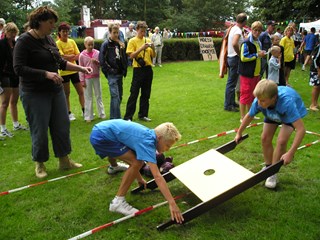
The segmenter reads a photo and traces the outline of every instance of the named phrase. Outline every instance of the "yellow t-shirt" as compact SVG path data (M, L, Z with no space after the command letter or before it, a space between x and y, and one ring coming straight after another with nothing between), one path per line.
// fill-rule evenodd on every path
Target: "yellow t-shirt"
M63 58L64 55L76 55L80 54L80 52L77 45L73 39L68 39L67 42L64 42L59 39L56 43L59 50L60 54ZM59 70L59 72L60 76L64 76L69 75L76 73L76 71L67 71ZM72 63L76 64L76 61L72 61Z
M134 37L129 40L129 41L126 52L128 55L134 52L146 43L151 43L151 40L148 38L143 37L143 39L141 39L137 37ZM147 47L149 48L145 49L145 54L143 49L136 58L137 59L141 57L142 59L144 54L144 60L146 64L146 66L151 66L152 64L152 58L155 57L155 53L151 47ZM133 63L133 67L140 67L134 58Z
M294 42L292 38L289 38L286 36L282 38L280 42L280 45L284 47L284 62L290 62L294 60L294 49L295 47Z

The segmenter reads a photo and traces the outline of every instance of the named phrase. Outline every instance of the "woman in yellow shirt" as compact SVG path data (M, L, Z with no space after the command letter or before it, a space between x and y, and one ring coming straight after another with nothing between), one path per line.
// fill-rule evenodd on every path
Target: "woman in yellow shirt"
M56 43L59 49L60 55L66 60L72 63L76 64L76 60L79 58L80 52L74 40L68 38L70 27L67 23L62 22L58 28L59 39ZM70 79L76 90L79 97L79 101L82 108L82 112L84 113L84 93L83 88L81 84L78 72L70 71L66 71L62 70L64 71L59 71L60 76L63 78L63 83L69 114L69 118L71 122L76 119L74 115L70 109L70 103L69 99L70 93Z
M292 39L293 33L293 28L290 26L289 26L285 29L284 34L285 32L285 37L282 38L280 42L280 45L284 47L284 57L285 67L284 71L286 84L288 87L289 83L289 78L291 70L295 69L295 63L296 61L294 51L295 46L294 44L294 40Z

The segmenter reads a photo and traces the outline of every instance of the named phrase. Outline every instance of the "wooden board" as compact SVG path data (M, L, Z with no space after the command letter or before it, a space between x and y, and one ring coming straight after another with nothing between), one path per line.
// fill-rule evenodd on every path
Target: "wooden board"
M255 174L215 150L212 149L170 170L170 172L192 191L197 196L204 202L209 200L219 195L242 182L252 177Z

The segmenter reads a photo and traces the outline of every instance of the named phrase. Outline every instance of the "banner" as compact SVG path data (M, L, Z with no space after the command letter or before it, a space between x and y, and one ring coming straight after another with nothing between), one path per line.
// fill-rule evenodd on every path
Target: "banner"
M198 38L199 42L200 52L202 54L204 62L205 61L210 61L217 60L217 55L215 50L213 41L212 37L200 37Z

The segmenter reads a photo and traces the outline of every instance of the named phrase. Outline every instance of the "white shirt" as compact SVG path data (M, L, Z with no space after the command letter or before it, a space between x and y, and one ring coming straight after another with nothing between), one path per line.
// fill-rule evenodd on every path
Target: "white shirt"
M244 40L243 37L241 28L236 25L234 26L233 26L229 33L228 42L228 57L233 57L237 55L237 54L234 49L232 43L233 39L235 35L240 35L239 42L238 41L239 47L239 49Z

